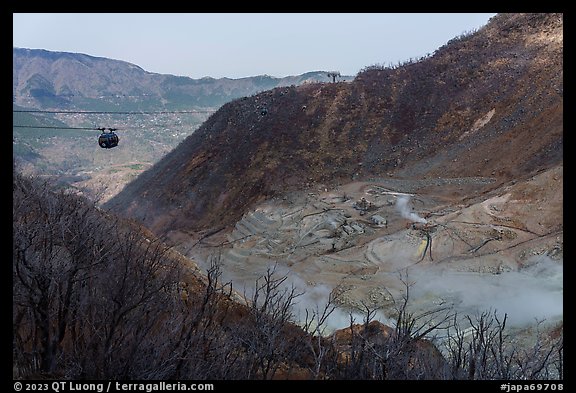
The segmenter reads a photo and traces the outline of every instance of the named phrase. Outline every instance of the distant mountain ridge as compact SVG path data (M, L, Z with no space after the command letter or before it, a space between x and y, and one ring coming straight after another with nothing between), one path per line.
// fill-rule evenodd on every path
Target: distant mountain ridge
M77 53L56 52L39 49L13 48L13 95L14 103L21 106L39 108L110 110L121 108L136 110L210 108L218 107L234 99L282 86L298 85L308 82L331 82L326 71L312 71L300 75L277 78L266 75L255 76L237 79L204 77L200 79L149 72L136 65L123 61ZM339 80L349 80L353 78L344 76Z

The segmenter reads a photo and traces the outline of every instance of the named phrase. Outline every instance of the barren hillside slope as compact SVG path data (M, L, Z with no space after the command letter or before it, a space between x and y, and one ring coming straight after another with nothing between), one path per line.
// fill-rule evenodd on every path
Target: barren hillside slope
M312 84L295 88L279 88L226 104L164 159L132 182L106 206L140 220L159 235L173 229L190 230L226 225L234 222L256 202L292 190L300 190L315 184L322 184L329 188L355 180L379 177L416 178L486 176L496 180L487 187L492 189L514 179L522 179L562 162L563 152L563 18L557 14L498 14L488 25L471 35L452 40L429 58L394 69L368 68L351 83Z

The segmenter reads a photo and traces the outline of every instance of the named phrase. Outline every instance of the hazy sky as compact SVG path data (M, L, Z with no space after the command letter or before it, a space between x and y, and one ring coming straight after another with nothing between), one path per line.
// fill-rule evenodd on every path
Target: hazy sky
M411 13L405 14L323 13L246 13L199 13L195 14L143 13L102 14L98 13L19 13L13 15L13 46L17 47L81 53L126 61L138 65L147 71L200 78L205 76L237 78L265 74L278 77L318 70L338 70L344 75L354 75L365 66L392 63L431 53L450 39L464 32L483 26L495 14L479 13Z

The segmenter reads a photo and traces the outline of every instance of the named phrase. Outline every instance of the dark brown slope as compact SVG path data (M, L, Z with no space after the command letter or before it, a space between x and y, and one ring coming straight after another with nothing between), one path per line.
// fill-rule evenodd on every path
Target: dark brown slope
M370 68L360 73L352 83L316 84L292 88L280 88L226 104L199 129L156 165L131 183L106 205L142 221L157 233L165 233L171 229L191 230L224 225L232 222L256 201L289 190L302 189L309 183L320 182L329 185L394 173L404 177L455 176L488 176L497 178L496 185L514 179L523 178L562 161L563 103L563 20L561 14L500 14L474 35L453 40L439 50L430 58L395 69Z

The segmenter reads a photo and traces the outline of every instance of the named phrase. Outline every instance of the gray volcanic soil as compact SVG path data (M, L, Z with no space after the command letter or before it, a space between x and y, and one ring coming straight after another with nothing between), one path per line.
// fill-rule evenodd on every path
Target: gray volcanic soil
M417 180L383 179L345 184L330 190L325 186L265 201L246 214L234 226L204 238L177 231L170 232L167 237L205 269L211 256L219 256L226 280L231 280L238 292L249 291L256 279L272 266L276 266L277 274L287 274L290 282L306 293L297 306L301 309L326 301L330 292L339 293L340 314L361 311L367 306L381 309L379 319L393 318L393 299L400 300L405 292L405 282L410 282L410 308L416 312L448 305L463 315L491 309L508 314L511 326L522 327L544 318L551 322L562 320L562 276L563 252L562 185L563 169L561 165L521 182L514 182L493 190L491 178L425 179ZM331 329L340 328L350 320L335 317ZM406 211L400 212L398 200L407 200ZM476 194L475 198L462 201L461 196ZM361 210L362 198L366 201L365 211ZM374 216L387 222L374 223Z

